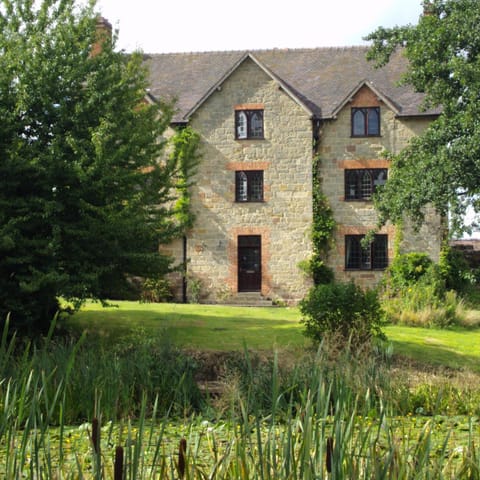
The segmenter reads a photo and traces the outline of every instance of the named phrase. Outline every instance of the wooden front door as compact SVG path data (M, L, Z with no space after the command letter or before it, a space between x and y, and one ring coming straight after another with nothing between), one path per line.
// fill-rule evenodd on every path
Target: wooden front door
M238 292L255 292L261 290L261 236L257 235L251 235L247 236L238 236Z

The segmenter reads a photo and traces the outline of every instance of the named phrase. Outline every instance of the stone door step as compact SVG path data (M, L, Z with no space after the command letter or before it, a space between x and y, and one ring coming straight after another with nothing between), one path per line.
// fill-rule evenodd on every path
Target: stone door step
M247 306L270 307L273 305L271 300L264 297L258 292L239 292L233 297L228 299L228 304L238 306Z

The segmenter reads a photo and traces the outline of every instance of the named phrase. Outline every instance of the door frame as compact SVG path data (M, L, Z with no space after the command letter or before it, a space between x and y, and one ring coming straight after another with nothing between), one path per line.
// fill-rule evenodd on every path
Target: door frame
M262 235L238 235L237 240L237 292L261 292L262 288ZM254 268L252 272L248 265L244 266L242 265L243 261L241 257L242 252L247 254L247 262L253 258ZM252 254L255 256L251 257L248 253Z

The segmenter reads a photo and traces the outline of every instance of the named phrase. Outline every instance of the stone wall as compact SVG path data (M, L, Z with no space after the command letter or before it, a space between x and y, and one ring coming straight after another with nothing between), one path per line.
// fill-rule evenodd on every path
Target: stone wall
M261 295L294 304L304 297L311 284L298 267L299 263L311 257L312 193L312 122L309 114L251 59L246 59L200 107L190 119L190 124L201 136L202 159L192 192L192 206L197 220L187 238L188 278L201 284L200 301L219 303L228 302L238 295L238 236L243 235L257 235L261 237ZM345 270L345 235L364 235L376 226L377 216L371 201L346 201L344 195L344 170L354 168L389 168L389 162L385 157L385 149L396 154L406 146L412 137L421 133L429 123L430 118L401 119L367 87L363 87L352 100L338 114L335 120L326 121L321 125L318 149L321 159L322 188L329 200L337 225L333 246L327 264L334 270L336 279L342 281L354 280L363 287L375 286L384 272L380 270ZM388 258L392 258L397 245L400 252L424 251L437 261L442 233L440 219L432 214L419 232L415 232L406 224L400 232L392 225L386 225L379 233L388 234ZM235 140L235 108L250 108L264 108L264 140ZM241 170L262 170L264 174L264 202L235 202L235 172ZM381 109L381 137L351 137L351 107L377 107ZM183 255L183 243L178 242L171 246L171 253L180 261Z
M367 87L363 87L349 104L341 110L335 120L325 122L321 128L319 149L321 174L323 181L323 190L330 202L337 225L333 248L329 255L328 264L334 271L337 280L346 281L353 279L359 284L365 287L370 287L376 284L382 276L382 271L368 270L348 271L345 267L345 235L356 234L365 234L377 224L377 216L371 201L346 201L344 194L344 169L349 168L389 168L389 161L385 159L384 150L397 153L404 148L412 137L421 133L428 126L429 118L399 119L392 110L375 96ZM423 251L429 254L434 260L438 260L441 234L440 219L432 215L426 225L416 234L407 224L401 233L400 252L415 251ZM380 107L381 128L379 137L351 137L351 107L367 107ZM388 234L388 258L392 259L396 240L400 238L393 225L387 225L377 233Z
M191 118L191 125L202 137L202 159L192 192L192 204L197 221L187 240L188 271L190 276L201 281L202 286L201 299L206 302L224 302L236 295L238 290L237 271L237 240L239 235L260 235L262 239L262 280L261 293L266 297L294 303L304 296L310 285L298 267L299 262L308 258L311 253L310 231L312 220L312 128L309 114L281 89L253 60L247 59L202 105ZM264 140L235 140L234 110L236 106L248 104L264 105ZM264 202L235 203L235 170L264 170Z

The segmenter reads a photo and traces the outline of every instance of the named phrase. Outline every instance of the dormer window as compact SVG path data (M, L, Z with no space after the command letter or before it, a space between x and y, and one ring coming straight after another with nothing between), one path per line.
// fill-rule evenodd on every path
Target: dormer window
M351 115L351 121L352 137L380 136L380 107L367 107L365 108L352 108Z
M263 114L263 109L258 109L250 110L251 109L235 110L235 139L264 139Z

